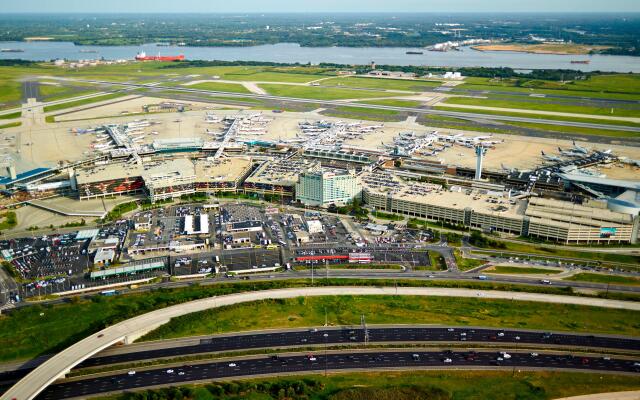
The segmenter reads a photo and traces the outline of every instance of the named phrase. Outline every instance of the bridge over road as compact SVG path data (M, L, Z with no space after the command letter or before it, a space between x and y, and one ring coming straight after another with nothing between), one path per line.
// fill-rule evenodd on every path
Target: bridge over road
M640 311L640 303L596 298L530 293L449 288L371 287L314 287L310 288L293 288L240 293L197 300L157 310L120 322L82 340L55 355L36 368L7 391L0 399L5 400L32 400L49 385L66 374L78 364L101 351L117 343L131 343L145 334L168 322L175 317L212 308L259 300L291 298L302 296L371 295L397 295L483 298L570 304L632 310Z

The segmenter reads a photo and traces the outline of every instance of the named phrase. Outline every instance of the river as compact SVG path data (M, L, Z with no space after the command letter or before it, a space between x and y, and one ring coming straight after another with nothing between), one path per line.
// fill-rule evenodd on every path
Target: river
M323 62L345 64L367 64L374 60L378 65L420 65L456 67L510 67L516 69L573 69L585 71L640 72L640 57L600 55L587 56L536 54L509 52L486 52L476 51L467 47L461 51L433 52L422 49L391 47L383 48L319 47L301 47L296 44L286 43L248 47L196 47L158 46L151 44L136 46L77 46L70 42L58 42L37 41L33 42L0 42L0 49L20 49L24 52L0 52L0 59L10 59L17 58L37 61L63 58L69 60L105 58L109 60L132 59L139 51L144 51L149 55L171 55L184 54L187 59L196 60L253 61L289 63L318 63ZM571 60L590 60L590 64L571 64ZM423 55L409 55L406 51L424 51Z

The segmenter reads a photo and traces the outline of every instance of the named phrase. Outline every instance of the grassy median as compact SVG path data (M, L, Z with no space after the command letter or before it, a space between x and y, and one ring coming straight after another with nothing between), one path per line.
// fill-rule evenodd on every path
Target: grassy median
M223 307L190 314L175 318L169 323L146 335L142 340L157 340L209 334L276 328L292 328L324 325L325 319L332 325L358 325L364 313L369 324L439 324L572 331L634 335L640 334L640 312L592 307L492 299L443 297L398 296L323 296L318 297L266 300Z
M504 266L503 266L495 266L484 271L488 273L501 274L557 274L562 272L562 270L556 269L539 268L531 267Z
M586 273L580 273L564 279L571 281L578 281L600 283L619 285L625 285L640 286L640 279L632 277L627 276L613 275L608 274Z

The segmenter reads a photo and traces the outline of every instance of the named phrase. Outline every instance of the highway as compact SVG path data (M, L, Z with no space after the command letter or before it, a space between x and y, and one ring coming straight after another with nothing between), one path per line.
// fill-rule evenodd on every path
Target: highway
M507 353L511 357L502 356L503 360L497 361L501 355L496 351L489 352L447 351L415 351L336 352L321 352L312 354L233 359L171 368L169 374L167 367L138 371L133 375L123 373L113 376L104 376L75 380L50 386L37 398L43 400L57 400L76 397L83 397L117 391L139 389L144 387L178 385L193 381L201 381L226 378L235 378L273 374L282 375L306 372L316 372L342 370L407 369L431 368L478 369L487 368L533 368L546 370L564 370L597 371L621 373L639 373L640 369L630 360L614 358L606 359L599 357L577 357L561 354L540 354L536 356L521 352Z
M576 348L590 348L640 351L640 339L625 337L568 334L564 333L548 333L536 331L449 327L367 327L368 343L460 342L490 344L523 344L547 346L551 345ZM320 345L361 344L365 343L365 329L359 327L323 328L302 330L278 331L263 333L220 335L208 338L199 338L199 343L194 345L175 346L110 355L98 355L83 362L77 368L81 368L141 361L153 359L216 352L223 352L254 349ZM145 344L153 345L153 342Z
M620 125L591 123L561 120L545 119L464 112L444 111L444 110L402 107L358 103L357 107L423 114L432 114L458 118L469 118L515 122L535 123L595 129L615 130L633 132L640 132L640 127ZM169 91L223 96L227 97L246 98L273 101L283 101L287 102L339 106L354 105L342 100L329 100L307 99L268 95L239 93L207 90L176 86L163 86L156 84L150 84L74 79L75 82L79 82L102 85L124 87L134 89L168 90Z
M363 345L365 341L365 331L361 326L349 326L298 330L285 330L232 334L138 343L133 345L115 347L88 359L80 364L76 368L86 368L145 361L163 358L168 358L219 352L243 351L258 349L275 349L329 345ZM486 328L468 327L398 326L386 327L373 326L367 327L368 343L386 344L391 343L417 343L421 344L448 343L458 343L468 345L525 345L543 348L554 346L565 348L622 350L640 352L640 340L629 337L563 333L526 330L492 329ZM12 382L21 378L34 368L0 373L0 382Z
M26 400L33 399L47 387L79 364L103 350L119 342L131 343L139 337L179 316L208 309L259 300L292 298L308 296L369 295L439 296L530 301L604 307L640 311L640 303L596 298L517 292L447 288L372 287L315 287L313 288L295 288L245 292L191 301L156 310L118 323L108 327L79 341L50 358L14 385L3 395L2 399L14 399Z

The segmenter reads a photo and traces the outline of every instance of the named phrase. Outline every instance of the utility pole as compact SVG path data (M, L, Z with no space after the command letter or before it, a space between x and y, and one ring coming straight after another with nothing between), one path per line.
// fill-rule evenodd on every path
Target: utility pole
M327 282L328 280L328 271L329 273L328 266L328 260L325 260L325 267L326 276L325 278Z
M367 328L366 323L365 315L363 313L361 316L361 325L363 330L364 336L364 342L365 348L368 344L369 340L369 333Z

